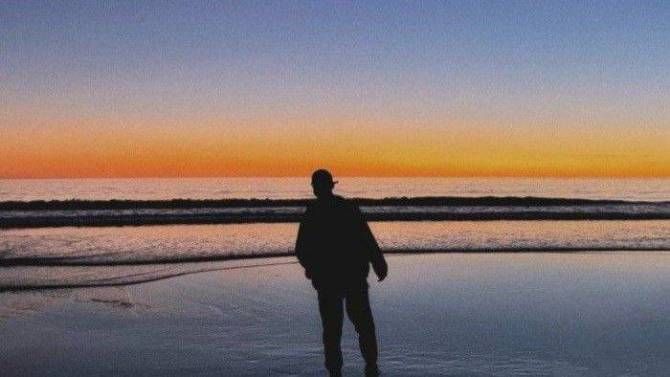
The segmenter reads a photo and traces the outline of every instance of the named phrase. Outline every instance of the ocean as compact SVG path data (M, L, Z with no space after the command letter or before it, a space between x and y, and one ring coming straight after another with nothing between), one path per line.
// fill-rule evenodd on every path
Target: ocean
M161 376L172 373L209 376L322 375L320 327L315 293L293 256L298 220L311 193L308 178L65 180L0 180L0 335L0 359L11 375L132 375ZM344 178L335 191L358 202L389 262L389 277L381 283L370 277L371 298L380 344L380 365L386 376L663 376L667 375L670 307L667 298L670 269L670 179L520 179ZM357 375L361 367L352 327L344 326L345 375Z
M0 180L0 265L4 266L0 275L0 289L26 289L135 283L177 275L201 268L196 262L247 260L257 263L268 257L292 255L298 221L311 192L308 178L204 178L200 179L104 179L63 180ZM670 179L542 179L492 178L354 178L342 177L335 192L359 201L383 250L388 253L493 252L560 252L617 250L640 251L670 250Z

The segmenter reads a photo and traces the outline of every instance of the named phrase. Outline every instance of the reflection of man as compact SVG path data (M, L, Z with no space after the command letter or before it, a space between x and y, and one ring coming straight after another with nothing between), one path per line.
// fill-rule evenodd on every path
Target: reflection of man
M374 324L369 302L367 278L370 263L381 282L387 275L387 264L377 243L358 207L332 192L335 183L327 170L317 170L312 175L312 183L313 191L317 199L308 206L299 228L296 246L296 254L305 271L306 277L311 280L318 294L319 309L323 327L323 340L326 366L331 376L341 376L342 354L340 346L343 321L343 301L346 306L346 311L358 334L360 349L366 364L366 376L377 376L379 372L377 366L377 343Z

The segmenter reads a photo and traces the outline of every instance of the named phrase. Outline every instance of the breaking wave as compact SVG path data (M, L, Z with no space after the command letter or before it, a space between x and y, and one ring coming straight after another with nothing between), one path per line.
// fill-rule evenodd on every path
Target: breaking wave
M298 222L309 199L244 199L198 200L181 199L176 200L144 201L129 200L85 201L78 200L60 201L0 202L0 228L26 228L80 226L125 226L187 224L284 223ZM359 198L351 200L357 203L370 221L481 221L504 220L659 220L670 219L670 201L644 201L601 200L528 197L422 197L404 198L371 199Z

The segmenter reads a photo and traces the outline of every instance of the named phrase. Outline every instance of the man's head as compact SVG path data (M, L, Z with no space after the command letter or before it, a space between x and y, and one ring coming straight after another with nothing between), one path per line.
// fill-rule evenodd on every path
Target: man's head
M311 182L314 194L318 198L322 198L332 196L332 191L336 182L334 181L330 172L324 169L319 169L314 171L311 178Z

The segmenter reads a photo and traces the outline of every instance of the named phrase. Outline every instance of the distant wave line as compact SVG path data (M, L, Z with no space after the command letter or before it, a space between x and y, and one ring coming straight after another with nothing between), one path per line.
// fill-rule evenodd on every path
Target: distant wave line
M275 223L298 223L301 219L302 213L288 213L258 212L256 213L226 214L134 215L56 216L4 217L0 219L0 229L23 228L59 227L99 227L124 226L222 224ZM511 212L477 212L473 213L435 212L369 213L365 214L366 220L375 222L396 221L512 221L535 220L670 220L670 207L667 211L649 212L631 212L599 210L584 212L551 212L539 210L535 211Z
M304 207L314 199L262 199L182 199L160 200L82 200L76 199L66 200L0 201L0 211L62 210L121 209L171 209L200 208L293 207ZM553 197L515 196L492 196L470 197L446 196L418 196L416 197L390 197L378 199L374 198L350 198L351 201L361 206L532 206L571 206L588 205L663 204L670 205L670 201L644 201L597 199L588 199Z
M78 200L58 201L0 202L0 229L16 228L122 226L196 224L294 223L300 221L306 205L312 200L305 199L242 199L198 200L181 199L165 201L82 201ZM420 197L374 199L356 198L351 200L359 205L368 221L485 221L510 220L670 220L670 201L653 202L527 197Z

